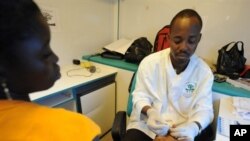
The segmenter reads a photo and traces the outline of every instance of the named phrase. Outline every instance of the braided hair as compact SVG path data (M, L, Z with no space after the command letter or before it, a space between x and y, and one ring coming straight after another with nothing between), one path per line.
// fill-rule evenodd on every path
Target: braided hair
M2 57L7 57L10 59L13 57L14 53L10 53L15 51L16 50L12 47L17 47L18 42L21 41L30 36L30 33L33 32L38 29L37 26L37 20L33 20L36 18L40 15L41 15L41 12L39 8L33 1L34 0L1 0L0 3L0 53L1 59L6 59L4 60L8 59Z
M20 42L33 35L35 35L31 33L35 33L40 29L38 26L37 22L39 22L38 17L41 17L41 12L39 8L34 2L33 0L0 0L0 82L1 83L5 81L5 73L1 69L2 68L8 64L13 64L18 63L18 59L16 59L17 51L18 46L19 48L19 42ZM5 99L5 96L1 94L4 93L2 88L0 85L0 99Z

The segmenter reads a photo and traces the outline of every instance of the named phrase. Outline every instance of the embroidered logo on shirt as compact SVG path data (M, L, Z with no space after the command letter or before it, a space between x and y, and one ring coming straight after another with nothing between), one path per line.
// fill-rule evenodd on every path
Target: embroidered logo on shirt
M185 86L185 88L184 97L188 98L192 97L194 91L196 87L196 83L192 82L187 82Z

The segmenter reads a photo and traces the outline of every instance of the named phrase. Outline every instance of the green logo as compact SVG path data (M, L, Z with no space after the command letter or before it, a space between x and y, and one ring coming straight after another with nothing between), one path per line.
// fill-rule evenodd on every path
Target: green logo
M195 91L196 85L196 83L192 82L187 82L185 88L185 92L184 96L188 98L192 96L194 91Z

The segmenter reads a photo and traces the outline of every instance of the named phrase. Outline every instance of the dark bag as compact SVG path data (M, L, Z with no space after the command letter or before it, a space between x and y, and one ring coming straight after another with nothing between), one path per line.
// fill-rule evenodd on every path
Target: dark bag
M244 43L241 41L237 41L239 42L232 42L228 44L221 48L218 52L219 53L217 61L217 73L226 75L230 77L236 77L244 70L246 59L244 56ZM230 50L227 51L227 50L229 46L232 46ZM239 47L241 47L241 50L239 50Z
M120 60L123 59L124 55L119 53L106 50L106 52L105 50L102 54L101 52L101 57L105 58L116 59Z
M156 52L162 50L166 48L169 48L170 44L169 33L170 35L170 25L168 25L164 26L162 29L161 28L158 32L156 36L154 44L154 48L153 51Z
M148 41L146 37L141 37L137 39L131 44L131 45L126 52L124 57L125 61L133 63L135 63L139 64L143 58L150 54L152 51L152 47L153 47L151 43Z

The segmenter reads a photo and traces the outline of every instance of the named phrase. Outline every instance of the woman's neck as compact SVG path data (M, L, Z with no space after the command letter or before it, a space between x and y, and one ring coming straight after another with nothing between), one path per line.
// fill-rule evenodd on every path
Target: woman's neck
M18 94L10 93L11 96L13 100L19 100L30 101L29 95L27 94Z
M0 100L4 99L8 99L7 98L5 94L1 88L0 89Z
M16 94L10 93L10 95L13 100L17 100L30 101L30 99L28 95L29 94ZM0 99L8 99L4 92L0 91Z
M5 95L1 93L0 94L0 100L5 99L7 99Z

